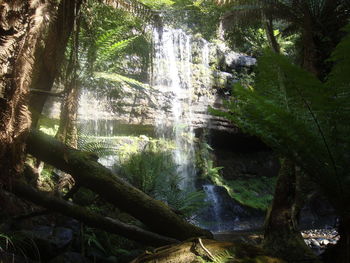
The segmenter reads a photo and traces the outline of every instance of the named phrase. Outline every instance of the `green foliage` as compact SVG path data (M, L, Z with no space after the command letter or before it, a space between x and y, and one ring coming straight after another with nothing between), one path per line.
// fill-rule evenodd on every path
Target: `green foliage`
M210 146L210 145L205 142L200 142L198 150L196 152L196 168L200 171L202 178L207 179L218 177L220 176L220 170L224 168L222 167L214 167L212 158L212 154L211 151L213 150Z
M25 261L38 260L40 263L40 255L39 250L33 239L24 234L20 232L12 232L6 233L0 232L0 256L2 252L8 253L8 259L10 255L18 255L22 257ZM29 254L31 258L29 260Z
M244 130L263 139L269 145L281 154L293 160L301 167L318 183L341 215L345 210L349 211L349 206L345 200L349 200L350 178L348 167L350 155L350 133L349 118L350 114L348 104L350 97L350 77L349 73L350 61L349 57L350 51L350 34L339 45L333 54L332 60L336 63L327 81L323 84L311 74L292 64L285 57L268 52L259 60L257 76L254 87L246 88L240 85L234 87L234 97L225 104L229 111L223 112L213 110L213 112L230 120Z
M266 210L270 204L273 198L274 189L276 181L276 178L269 178L265 177L228 180L222 176L221 171L225 167L215 167L211 155L212 148L206 143L202 142L196 154L196 167L200 172L203 179L209 180L215 185L224 187L227 191L231 198L246 206L262 210Z
M139 153L134 153L130 155L129 159L124 162L122 166L122 172L123 176L127 178L132 184L144 192L148 194L155 194L157 184L165 179L167 180L167 184L171 185L171 187L176 187L175 183L179 180L176 177L176 167L172 160L171 154L167 152L157 152L146 150Z
M152 9L160 10L160 9L164 10L168 8L170 8L174 5L175 1L169 0L143 0L139 1L146 5Z
M270 46L265 29L261 28L261 24L247 28L243 27L231 28L225 31L225 38L233 50L245 53L255 57L259 57L263 54L264 50ZM275 37L280 47L280 52L284 55L294 58L296 55L295 44L299 36L298 34L284 35L280 29L275 29L274 32Z
M40 131L41 131L51 136L55 136L58 130L59 124L59 120L50 118L43 115L42 115L39 120L38 126Z
M276 177L267 178L267 177L243 179L229 180L224 179L222 176L217 176L211 179L216 185L223 186L227 191L232 198L242 204L246 206L262 210L267 210L273 198L275 183L276 185Z
M79 131L78 134L77 148L84 151L92 153L96 155L100 158L105 157L116 154L117 146L107 139L100 139L102 138L87 135Z
M82 240L84 244L84 248L86 249L85 254L90 257L92 257L96 260L110 262L117 262L120 256L130 255L130 250L135 249L136 244L128 239L96 229L88 227L84 227L82 230Z
M204 205L204 193L202 192L180 190L179 185L182 179L177 172L177 168L172 157L171 152L164 150L160 150L154 147L146 146L144 150L140 152L131 153L120 165L119 170L120 174L128 180L131 184L153 197L166 203L171 207L187 217L191 215Z
M97 39L96 44L98 48L97 51L97 63L101 63L105 61L114 57L127 48L138 36L134 36L129 38L120 40L121 36L118 36L119 28L111 30L109 30L104 33L99 37Z
M10 248L8 247L11 246L13 247L14 245L11 239L12 238L7 235L2 233L0 233L0 251L6 251Z
M151 44L149 36L145 33L143 21L132 13L110 7L94 1L87 1L83 8L79 38L80 47L79 50L79 64L81 65L79 74L81 85L109 98L118 98L124 96L123 89L128 87L135 88L139 91L146 87L142 84L147 80L148 67L151 61L150 56Z

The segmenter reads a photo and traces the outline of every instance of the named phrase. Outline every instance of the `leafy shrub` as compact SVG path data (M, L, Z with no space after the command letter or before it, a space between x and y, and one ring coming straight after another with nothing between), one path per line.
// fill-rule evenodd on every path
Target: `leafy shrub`
M162 150L158 150L155 148L146 147L143 151L130 154L129 158L124 160L119 167L120 174L130 182L130 183L144 192L157 199L162 201L185 216L188 217L204 205L204 193L201 191L189 191L181 190L179 187L182 178L177 172L177 167L172 157L171 152Z

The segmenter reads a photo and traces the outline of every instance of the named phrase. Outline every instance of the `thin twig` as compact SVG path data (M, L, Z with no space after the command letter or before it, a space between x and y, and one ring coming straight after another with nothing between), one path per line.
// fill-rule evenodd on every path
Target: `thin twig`
M206 248L202 242L201 238L198 238L198 241L201 247L208 255L211 260L214 260L214 257L210 251Z

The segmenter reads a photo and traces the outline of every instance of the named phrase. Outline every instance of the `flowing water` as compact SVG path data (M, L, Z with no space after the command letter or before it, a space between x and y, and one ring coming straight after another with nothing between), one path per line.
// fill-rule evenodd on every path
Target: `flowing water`
M209 90L211 85L209 60L210 50L210 43L203 39L194 41L193 37L182 30L165 27L161 29L153 29L153 35L154 51L152 76L150 86L159 93L156 98L158 108L154 117L156 132L158 136L174 142L174 149L172 154L178 173L182 178L179 187L184 190L195 190L196 173L195 160L195 136L193 123L198 121L194 114L194 104L196 103L195 88L193 84L194 65L201 67L201 88ZM90 92L84 90L81 97L79 113L81 126L84 127L84 133L103 138L105 141L112 140L119 125L115 120L118 116L112 113L108 106L107 100L97 96ZM206 184L201 187L206 194L206 201L211 205L206 219L214 223L209 226L212 230L220 231L224 223L221 218L223 201L219 197L214 185ZM113 156L108 156L99 161L108 167L112 167L116 160ZM194 46L197 52L196 62L193 61ZM207 105L200 105L206 108Z
M183 179L180 187L183 189L195 190L196 171L195 166L195 137L193 128L193 124L196 120L193 114L193 106L195 103L195 92L192 82L192 68L194 64L192 60L192 47L197 45L197 49L201 50L200 59L195 63L200 64L201 72L201 88L209 90L211 88L210 77L211 72L209 63L210 47L209 42L203 39L192 41L192 37L180 29L162 28L160 33L159 29L155 29L153 33L154 37L155 55L154 60L152 86L156 89L160 91L162 95L157 122L157 130L159 135L175 142L175 149L173 153L174 160L178 167L178 172ZM203 218L199 218L199 225L205 226L215 231L228 230L231 223L228 224L222 221L223 209L223 200L219 197L214 185L206 184L201 187L206 195L205 201L207 202L209 207L206 211L205 220L209 222L209 225L202 225ZM166 104L170 104L169 110L165 111ZM232 221L237 220L234 216Z
M153 72L152 86L163 94L163 99L161 99L156 125L159 136L169 139L173 139L175 143L175 149L173 152L173 156L178 172L182 178L180 187L183 189L187 188L194 189L195 166L194 135L192 124L191 100L193 93L191 78L191 65L192 61L191 48L191 36L179 29L163 28L161 32L154 28L154 40L155 52ZM169 112L164 111L169 99L171 108Z

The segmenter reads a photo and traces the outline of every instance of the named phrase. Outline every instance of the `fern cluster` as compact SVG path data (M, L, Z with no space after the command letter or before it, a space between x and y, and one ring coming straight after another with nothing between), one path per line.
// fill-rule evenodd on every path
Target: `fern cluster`
M177 168L170 151L164 151L154 150L148 147L146 147L143 151L131 154L128 159L124 160L120 165L119 170L120 174L125 178L133 185L151 196L166 203L175 210L180 212L183 216L188 217L192 215L196 211L203 207L204 203L204 193L201 191L188 191L180 189L179 185L182 179L178 173Z
M268 51L258 62L257 75L254 87L245 87L238 85L234 87L234 97L226 103L227 111L223 112L215 110L213 112L230 120L246 132L258 136L270 146L277 150L280 154L293 160L308 173L321 187L339 213L349 213L350 187L350 171L348 167L350 160L350 109L349 105L350 97L350 35L348 34L337 47L333 54L332 59L335 64L326 81L322 82L306 71L290 63L287 58ZM346 30L350 32L350 26Z

